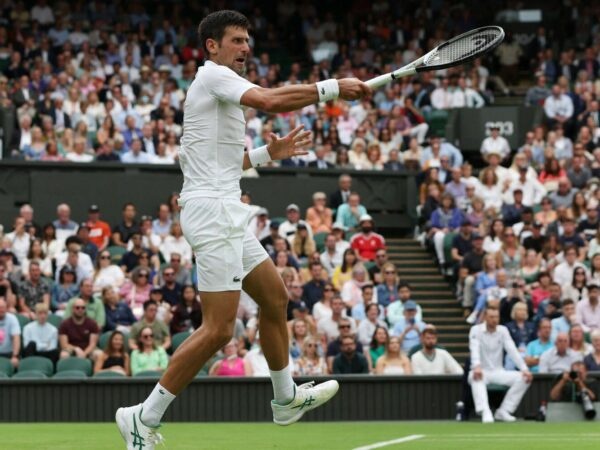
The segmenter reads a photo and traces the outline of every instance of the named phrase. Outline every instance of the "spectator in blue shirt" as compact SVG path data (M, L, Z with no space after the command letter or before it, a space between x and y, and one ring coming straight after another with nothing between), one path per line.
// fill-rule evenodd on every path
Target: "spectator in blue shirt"
M343 225L348 230L354 230L358 228L360 217L367 214L367 210L364 206L360 204L360 197L358 193L352 192L348 198L348 202L341 205L337 208L336 222Z
M552 341L550 339L552 329L551 320L544 318L540 320L538 327L538 333L537 331L538 338L528 343L526 348L525 357L525 361L532 373L539 373L539 361L541 354L553 347Z
M323 268L321 262L313 262L308 265L312 279L304 285L302 298L312 314L313 306L323 298L323 290L326 283L321 277Z
M455 232L461 225L464 219L463 212L455 206L453 195L445 193L441 199L441 205L432 213L430 221L431 227L428 233L430 239L432 238L439 264L442 268L445 266L444 239L446 235L451 232Z
M425 327L425 323L416 318L417 310L417 305L414 301L410 300L404 304L404 320L397 322L392 330L391 335L400 337L402 342L402 350L407 353L415 346L420 344L420 336Z
M569 333L571 326L575 320L575 302L571 299L564 299L562 303L562 316L552 319L552 327L551 340L553 343L559 333Z
M103 331L109 331L118 330L124 332L129 332L130 327L137 321L132 311L126 302L120 300L118 295L112 286L107 286L102 289L102 300L104 304L106 322Z

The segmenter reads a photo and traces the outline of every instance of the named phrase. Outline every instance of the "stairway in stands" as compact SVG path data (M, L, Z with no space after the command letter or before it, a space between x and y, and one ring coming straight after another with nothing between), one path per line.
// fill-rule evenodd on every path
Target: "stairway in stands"
M469 327L465 322L462 313L462 309L456 299L452 287L440 273L431 255L414 240L409 238L388 238L386 242L388 249L389 260L396 265L400 279L411 286L412 297L423 308L423 320L436 326L438 333L439 344L445 348L461 363L468 354L468 337Z

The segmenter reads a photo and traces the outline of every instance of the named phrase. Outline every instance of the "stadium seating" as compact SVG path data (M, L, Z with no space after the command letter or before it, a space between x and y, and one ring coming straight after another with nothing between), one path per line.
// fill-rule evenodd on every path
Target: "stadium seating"
M111 371L103 371L97 373L93 375L93 378L127 378L126 376L120 373Z
M8 358L0 357L0 373L5 374L9 377L13 375L14 371L14 368L11 362Z
M54 314L50 314L48 317L48 323L52 324L53 325L57 328L59 328L62 321L62 317L58 315Z
M104 350L114 330L110 330L112 331L107 331L101 334L98 341L97 347L103 350ZM126 333L124 333L124 344L126 349L128 349L128 339L129 335Z
M172 336L172 340L171 351L174 353L177 349L191 334L190 332L181 332Z
M16 314L16 318L18 319L21 329L23 329L25 325L29 323L30 321L30 319L20 314Z
M158 371L149 370L145 370L140 372L135 375L134 376L138 378L159 378L162 376L162 372Z
M80 358L74 357L70 357L65 359L61 359L57 364L57 373L68 371L79 371L83 373L87 376L92 376L92 364L91 360L87 359Z
M314 239L317 250L321 253L324 251L325 247L325 242L326 238L329 233L324 232L326 233L317 233L313 235Z
M109 246L106 250L110 253L111 257L111 261L112 263L117 265L120 263L122 256L126 253L126 249L122 247L118 246Z
M54 374L54 366L51 360L47 358L38 356L31 356L22 359L19 364L19 372L34 371L38 371L49 377Z
M0 372L0 379L6 379L10 377L6 374L7 373L2 372Z
M44 379L49 378L47 374L39 370L24 370L26 371L21 371L13 375L12 379Z
M88 376L85 372L78 370L65 370L63 371L58 372L51 378L56 379L84 379L88 377Z

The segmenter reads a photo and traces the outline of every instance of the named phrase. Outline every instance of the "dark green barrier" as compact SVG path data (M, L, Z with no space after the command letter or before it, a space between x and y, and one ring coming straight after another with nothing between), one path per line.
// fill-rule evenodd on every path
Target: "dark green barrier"
M37 163L13 161L0 161L0 222L9 230L21 204L31 203L35 211L35 221L40 224L55 219L56 206L63 201L71 206L73 220L80 221L86 219L89 205L95 203L100 206L103 219L112 224L120 221L122 205L127 201L136 204L139 213L155 215L159 203L166 201L171 192L179 192L182 184L182 175L177 166L127 165L116 163L75 164L71 163ZM302 215L312 202L312 193L321 190L328 194L336 190L339 175L345 172L334 170L323 171L315 169L267 169L259 169L260 178L243 178L241 184L242 188L251 192L254 203L268 208L272 216L284 216L286 204L297 203L302 209ZM409 228L412 224L418 199L413 174L392 172L350 171L354 180L352 188L361 194L362 201L373 214L378 226L388 228Z

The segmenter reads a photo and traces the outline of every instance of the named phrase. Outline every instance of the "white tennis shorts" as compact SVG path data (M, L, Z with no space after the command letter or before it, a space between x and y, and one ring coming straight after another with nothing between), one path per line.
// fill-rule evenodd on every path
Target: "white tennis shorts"
M182 206L180 218L183 233L195 254L198 276L198 291L213 292L241 290L243 278L259 264L269 257L265 250L254 235L248 231L248 223L251 217L251 209L238 199L226 198L195 197L186 200Z

